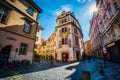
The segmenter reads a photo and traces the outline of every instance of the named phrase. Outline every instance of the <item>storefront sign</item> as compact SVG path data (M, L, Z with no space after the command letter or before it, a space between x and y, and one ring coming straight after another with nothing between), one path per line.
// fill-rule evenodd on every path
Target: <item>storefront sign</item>
M15 38L11 37L7 37L6 39L10 40L17 41Z
M113 43L108 44L107 47L110 47L115 45L114 41Z

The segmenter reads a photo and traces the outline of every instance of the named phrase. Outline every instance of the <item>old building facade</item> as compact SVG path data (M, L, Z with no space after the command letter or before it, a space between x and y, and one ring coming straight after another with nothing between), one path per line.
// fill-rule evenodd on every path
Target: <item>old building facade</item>
M50 39L50 54L49 55L53 56L54 59L56 59L56 30L55 32L51 34Z
M98 8L98 12L95 12L93 15L93 17L96 17L92 20L94 21L91 23L90 35L92 46L93 46L94 43L95 45L95 39L98 38L100 42L100 45L99 45L101 48L102 54L107 53L108 53L108 56L112 62L113 61L120 62L120 45L119 47L120 43L120 1L118 0L96 0L96 7ZM95 38L93 38L92 34L94 34L97 30L94 29L96 28L98 28L98 31L100 35ZM94 22L97 25L95 26L93 25ZM91 48L94 48L98 46L94 46L94 47ZM103 50L107 49L106 50L106 51ZM94 28L92 27L94 26Z
M33 0L1 0L0 3L0 46L1 49L0 54L1 60L6 61L12 62L14 60L18 60L20 61L27 60L31 62L32 62L33 56L33 54L35 43L36 28L38 25L38 21L37 23L39 13L43 12L42 11L34 2Z
M90 42L90 40L88 40L84 42L85 49L85 53L87 57L88 56L92 57L92 50Z
M41 38L42 34L42 31L43 29L40 24L39 24L36 29L36 35L35 48L35 52L38 53L39 53L40 45L42 45L42 36Z
M75 17L73 13L71 12L67 12L63 11L57 18L56 20L57 24L56 29L56 56L57 60L64 62L69 61L79 61L81 58L82 53L81 51L83 47L83 43L82 39L83 41L83 36L81 27L78 21Z

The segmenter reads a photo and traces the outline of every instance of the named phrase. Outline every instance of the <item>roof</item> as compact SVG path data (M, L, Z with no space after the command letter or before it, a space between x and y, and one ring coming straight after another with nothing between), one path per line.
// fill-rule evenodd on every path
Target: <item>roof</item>
M39 13L42 13L42 9L32 0L27 0L34 8L38 10Z

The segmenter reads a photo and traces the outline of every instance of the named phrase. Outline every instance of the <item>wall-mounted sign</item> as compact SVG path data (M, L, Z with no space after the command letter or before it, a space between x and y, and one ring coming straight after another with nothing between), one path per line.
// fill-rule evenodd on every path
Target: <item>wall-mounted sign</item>
M115 43L113 42L109 44L108 43L107 47L110 47L115 45Z
M14 38L12 37L7 37L6 39L14 41L18 41Z

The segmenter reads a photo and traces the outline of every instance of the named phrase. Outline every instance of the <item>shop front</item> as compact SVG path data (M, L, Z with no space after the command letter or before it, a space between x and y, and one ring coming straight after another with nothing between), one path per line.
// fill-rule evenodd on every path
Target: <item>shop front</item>
M120 62L120 40L112 42L107 45L107 51L109 55L110 61L119 62Z

